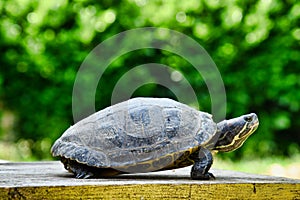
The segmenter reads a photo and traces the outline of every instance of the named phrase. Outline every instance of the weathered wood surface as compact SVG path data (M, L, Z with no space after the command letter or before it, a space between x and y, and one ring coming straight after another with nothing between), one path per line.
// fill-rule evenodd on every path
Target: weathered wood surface
M36 162L32 163L0 163L0 199L79 199L86 198L91 199L95 198L100 199L300 199L300 180L250 174L221 170L211 170L217 178L215 180L205 181L190 180L189 176L190 168L142 174L121 175L112 178L83 180L79 179L74 179L71 174L65 171L61 163L57 162Z

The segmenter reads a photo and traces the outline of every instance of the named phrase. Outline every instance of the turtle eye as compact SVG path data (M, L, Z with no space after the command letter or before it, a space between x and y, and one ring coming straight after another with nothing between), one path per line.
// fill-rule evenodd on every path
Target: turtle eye
M245 116L244 119L246 122L251 122L253 118L251 117L253 116Z

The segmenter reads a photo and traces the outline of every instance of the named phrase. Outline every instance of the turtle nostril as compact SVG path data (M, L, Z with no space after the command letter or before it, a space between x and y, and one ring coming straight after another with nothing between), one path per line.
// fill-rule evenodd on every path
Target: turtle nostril
M245 116L244 119L246 122L251 122L253 119L253 117L248 115L249 116Z

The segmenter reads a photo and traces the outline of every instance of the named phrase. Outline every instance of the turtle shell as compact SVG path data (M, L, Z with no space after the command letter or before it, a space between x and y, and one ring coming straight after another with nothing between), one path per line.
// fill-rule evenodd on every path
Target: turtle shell
M210 114L196 110L186 105L167 98L134 98L129 100L106 108L93 114L77 123L66 130L63 134L54 144L51 149L53 156L57 156L68 159L77 161L79 163L98 168L111 168L126 172L137 172L156 171L165 168L177 168L174 163L179 160L183 160L187 159L189 155L198 150L201 146L205 146L216 132L216 124L214 123Z

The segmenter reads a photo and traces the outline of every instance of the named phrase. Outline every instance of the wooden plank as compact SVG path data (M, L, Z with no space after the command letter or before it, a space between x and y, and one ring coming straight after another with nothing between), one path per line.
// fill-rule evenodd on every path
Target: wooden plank
M189 176L190 168L186 168L152 173L123 175L117 176L112 178L98 179L90 179L84 180L72 178L72 175L65 171L61 163L57 162L36 162L32 163L0 163L0 199L78 199L82 198L113 199L221 199L239 199L243 198L250 199L300 199L300 180L277 177L256 175L224 170L212 170L216 177L216 180L204 181L190 180Z

